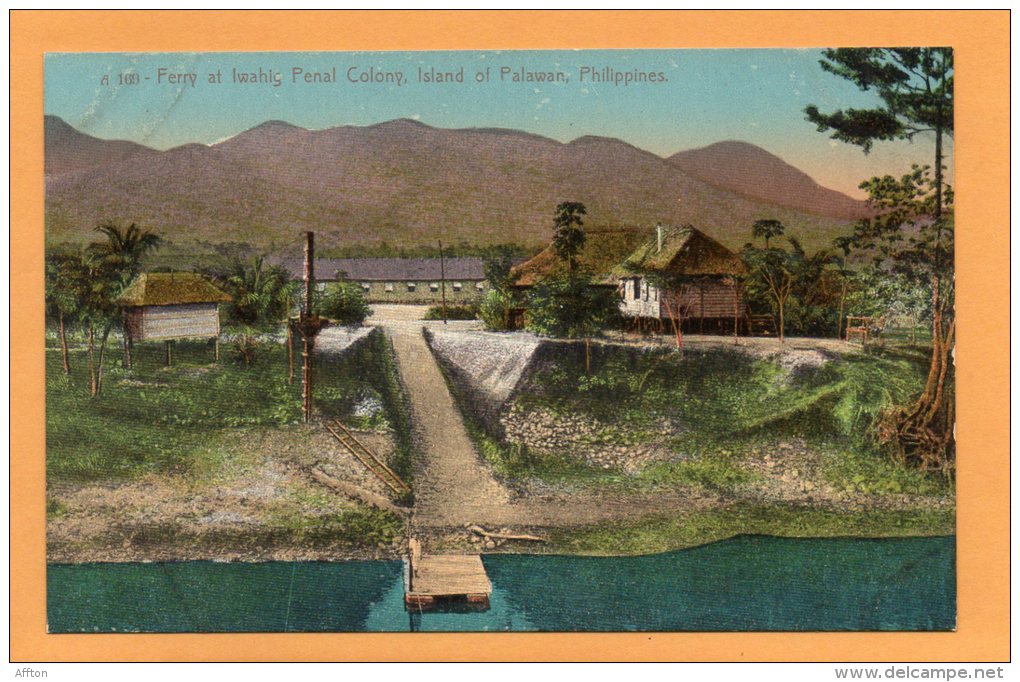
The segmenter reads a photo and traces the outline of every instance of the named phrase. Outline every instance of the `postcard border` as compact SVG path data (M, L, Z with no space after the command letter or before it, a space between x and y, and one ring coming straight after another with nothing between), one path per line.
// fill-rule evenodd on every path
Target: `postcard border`
M475 11L423 12L41 11L11 11L10 360L11 371L10 560L10 657L12 661L514 661L988 661L1009 659L1009 329L1001 318L1009 306L1009 11L692 11L688 12L562 11ZM918 633L356 634L48 635L45 630L44 394L43 319L43 56L46 52L219 51L291 51L743 47L812 47L838 45L947 45L955 48L957 221L958 381L958 630L953 633Z

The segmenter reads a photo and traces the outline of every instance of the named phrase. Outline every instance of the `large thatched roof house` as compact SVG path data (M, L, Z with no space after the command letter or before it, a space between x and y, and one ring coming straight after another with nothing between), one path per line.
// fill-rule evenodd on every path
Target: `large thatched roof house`
M623 299L621 309L625 317L647 320L677 319L696 322L698 329L728 325L731 331L737 319L744 317L745 311L738 283L747 269L740 257L703 232L689 225L677 227L659 225L651 235L611 271L610 278L619 286Z

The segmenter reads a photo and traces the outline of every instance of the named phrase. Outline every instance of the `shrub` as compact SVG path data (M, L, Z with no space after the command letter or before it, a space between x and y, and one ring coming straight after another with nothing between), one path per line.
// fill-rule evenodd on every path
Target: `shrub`
M473 304L455 305L446 306L445 311L447 320L473 320L478 318L478 306ZM443 306L432 306L427 311L424 317L427 320L439 320L443 319Z
M319 315L330 319L342 325L351 327L361 325L371 312L360 286L351 282L339 281L328 285L316 303L316 311Z
M495 289L491 289L482 301L479 307L479 316L486 328L491 331L510 331L513 327L511 313L515 303L512 292Z

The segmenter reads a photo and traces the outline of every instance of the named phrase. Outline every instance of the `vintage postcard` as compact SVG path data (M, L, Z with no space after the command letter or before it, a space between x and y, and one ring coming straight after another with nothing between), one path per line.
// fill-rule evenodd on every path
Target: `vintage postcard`
M833 43L817 47L344 51L49 51L43 59L43 103L45 371L45 627L47 633L772 632L953 632L958 628L956 159L955 48L949 43Z

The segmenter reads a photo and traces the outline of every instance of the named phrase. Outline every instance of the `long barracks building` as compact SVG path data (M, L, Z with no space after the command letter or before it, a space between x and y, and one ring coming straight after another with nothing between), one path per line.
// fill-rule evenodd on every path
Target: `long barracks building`
M437 304L441 301L444 276L447 303L464 303L480 299L487 291L482 258L473 257L445 258L442 264L439 258L365 258L315 259L315 276L317 288L322 291L328 283L343 279L360 285L368 301L379 303ZM280 260L292 279L299 280L303 277L304 265L302 258Z

